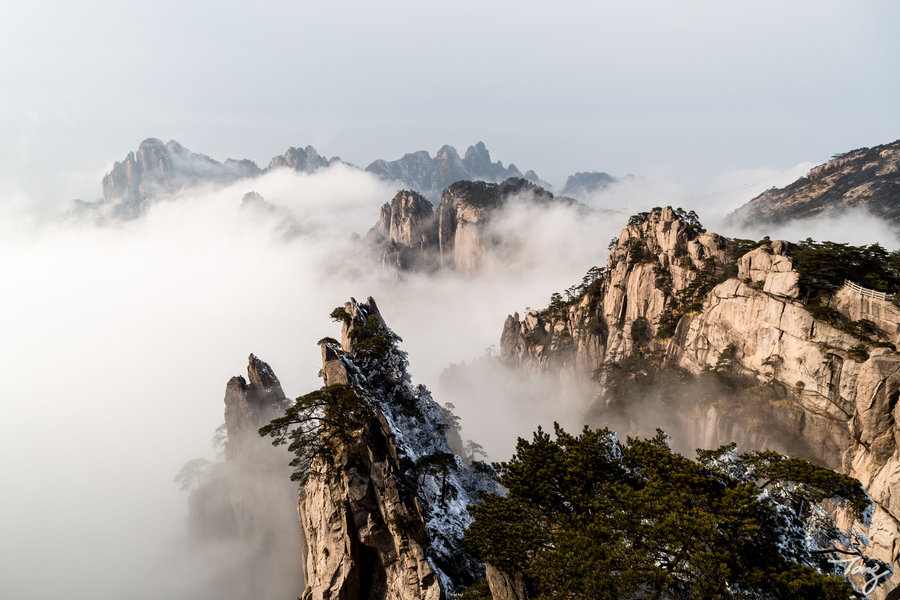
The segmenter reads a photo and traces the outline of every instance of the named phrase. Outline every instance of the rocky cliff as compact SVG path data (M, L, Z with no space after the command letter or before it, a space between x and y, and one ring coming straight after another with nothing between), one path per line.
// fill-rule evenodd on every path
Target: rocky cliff
M578 289L569 291L569 299L543 311L532 310L521 318L518 313L507 318L501 337L501 356L503 360L518 364L528 369L571 371L590 378L597 367L604 363L618 361L638 349L647 347L655 335L660 318L674 296L686 289L696 280L724 270L727 240L715 234L702 232L695 220L678 214L669 207L634 217L611 249L606 269L594 269Z
M729 218L736 223L777 223L832 212L851 207L862 207L895 225L900 225L900 140L892 143L871 148L864 148L845 153L809 171L806 175L785 188L771 189L756 197L732 213Z
M359 304L352 299L332 315L343 322L341 340L321 340L325 388L298 399L294 408L288 410L285 420L273 422L272 435L293 438L292 448L298 453L297 478L303 482L299 497L299 513L304 535L304 570L306 586L302 599L441 599L484 576L484 569L461 544L464 531L471 521L466 506L477 501L480 490L492 489L492 481L458 457L448 440L444 413L423 386L413 386L406 370L406 355L395 346L399 338L387 327L373 298ZM310 418L316 423L303 429Z
M545 205L557 203L573 206L580 206L574 199L556 196L522 178L510 178L498 184L481 181L458 181L442 192L436 215L431 203L422 195L411 191L400 191L391 202L382 207L379 221L371 232L380 250L383 265L406 269L418 268L431 269L439 266L461 272L472 272L482 266L487 254L509 243L492 232L491 221L499 211L515 203Z
M870 534L872 555L900 567L900 433L896 423L900 392L900 354L886 344L896 339L900 311L890 302L866 297L845 288L835 294L829 307L842 315L843 321L816 319L801 300L798 274L786 242L763 243L747 252L737 243L704 231L691 216L665 208L634 216L611 249L606 269L592 269L592 275L547 309L508 317L501 336L501 360L530 372L557 373L562 377L594 377L596 395L593 418L608 423L629 407L611 406L615 385L632 386L660 399L657 404L644 403L630 419L665 420L680 425L686 448L712 447L735 439L746 450L766 447L804 455L859 478L876 504ZM644 383L666 368L674 373L662 387L651 392ZM872 322L873 337L860 336L858 330L840 325L863 320ZM669 399L690 377L697 384L676 402ZM898 582L893 580L877 596L893 598Z
M296 513L296 488L289 480L288 454L282 449L273 447L258 435L258 428L283 414L288 404L279 381L267 363L250 354L246 378L237 375L228 381L225 394L224 462L191 461L182 474L199 480L189 496L189 520L192 548L198 563L213 573L211 584L220 598L231 599L254 597L288 598L297 596L303 589L301 563L301 532ZM196 473L195 466L203 466L202 472Z
M431 203L423 196L417 192L404 190L397 193L392 202L382 206L379 222L373 230L376 236L376 242L383 247L382 266L391 266L401 269L431 270L437 263L437 229L434 211Z

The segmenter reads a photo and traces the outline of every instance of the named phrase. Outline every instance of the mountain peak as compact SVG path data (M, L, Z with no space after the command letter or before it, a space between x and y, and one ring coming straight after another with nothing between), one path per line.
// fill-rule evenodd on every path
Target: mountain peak
M772 188L755 197L729 215L729 221L739 223L777 223L840 211L852 207L864 207L870 212L900 228L900 140L870 148L863 148L836 155L829 161L813 168L803 177L783 188Z
M479 180L496 183L512 177L522 177L521 172L514 166L504 167L501 161L493 162L490 154L484 142L480 141L468 147L462 158L454 146L444 144L433 158L425 151L407 154L396 161L376 160L365 169L383 178L395 180L433 200L437 199L446 188L458 181L465 180L472 181ZM542 183L534 171L529 171L529 179L535 183Z

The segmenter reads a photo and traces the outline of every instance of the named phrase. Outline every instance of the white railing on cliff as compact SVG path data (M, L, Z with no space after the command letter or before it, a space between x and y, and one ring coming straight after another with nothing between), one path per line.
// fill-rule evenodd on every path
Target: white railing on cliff
M845 280L844 285L854 291L864 296L881 300L892 301L894 295L865 288L849 280Z

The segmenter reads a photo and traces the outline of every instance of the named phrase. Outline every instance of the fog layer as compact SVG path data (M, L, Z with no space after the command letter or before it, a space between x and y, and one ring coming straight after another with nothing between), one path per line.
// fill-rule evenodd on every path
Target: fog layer
M215 558L182 564L187 500L172 480L187 459L212 455L209 439L222 420L225 383L244 370L250 351L271 364L290 398L320 387L317 340L339 331L326 315L349 297L375 296L388 324L404 338L414 380L435 389L438 402L453 400L467 436L481 442L495 460L509 455L516 437L557 419L576 428L584 406L541 402L547 388L485 373L482 391L440 397L439 375L449 364L476 359L497 343L507 313L546 306L551 293L575 284L592 265L605 265L607 242L621 231L627 217L561 207L509 209L495 218L492 228L513 244L476 274L398 274L381 271L353 232L364 234L378 219L379 209L398 189L361 172L337 166L311 176L281 171L216 190L196 189L158 203L140 220L107 227L75 222L40 223L18 212L0 219L0 267L5 278L0 313L0 360L5 372L4 416L0 423L0 460L5 490L0 500L0 596L12 598L197 598L223 562ZM693 208L686 197L662 185L617 189L591 204L634 212L669 203ZM242 196L251 189L294 214L305 234L285 239L280 215L239 209ZM829 230L785 231L785 237L828 237Z
M5 479L0 529L0 585L3 597L137 598L192 597L209 574L198 566L176 569L170 561L182 545L187 501L172 480L187 459L211 455L210 438L222 419L225 382L243 371L250 351L269 362L292 397L320 387L318 339L339 331L326 315L349 297L376 296L388 322L404 339L415 381L433 386L445 365L478 355L497 342L506 313L524 304L543 306L552 292L567 286L593 264L605 261L605 246L620 224L559 209L495 224L527 242L521 253L470 277L409 275L401 279L375 268L353 232L364 233L377 222L379 208L397 189L358 171L336 167L311 177L283 171L214 191L196 190L156 204L143 219L105 228L83 223L39 224L22 215L6 215L0 226L0 262L5 282L1 315L0 361L6 373L5 415L0 422L0 458ZM293 212L308 234L286 241L281 234L279 217L238 209L243 194L252 189ZM518 428L505 423L503 437L512 438L534 420L523 414ZM480 407L457 404L465 420L478 418Z

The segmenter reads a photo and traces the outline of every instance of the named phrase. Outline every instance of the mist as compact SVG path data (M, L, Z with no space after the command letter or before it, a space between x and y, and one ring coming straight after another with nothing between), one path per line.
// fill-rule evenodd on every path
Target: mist
M454 404L466 437L483 445L491 460L503 460L513 452L516 438L558 420L571 431L581 427L592 402L590 384L574 382L561 393L558 379L549 376L526 378L497 366L494 356L506 315L546 306L552 293L570 287L593 265L605 265L609 240L619 234L629 214L667 204L696 209L705 223L705 206L717 221L738 198L691 203L693 189L655 178L629 180L585 201L595 212L571 206L510 202L492 218L489 233L505 240L501 250L488 254L478 272L398 273L380 268L380 253L367 246L365 233L377 223L380 206L394 196L399 186L340 164L308 176L283 169L221 188L194 188L157 201L141 219L100 226L88 219L48 220L45 215L7 206L0 220L0 266L5 277L0 324L4 333L0 357L6 373L6 413L0 424L0 451L6 491L2 499L0 584L4 596L25 599L63 595L73 598L238 598L245 592L226 583L250 555L239 543L214 543L198 551L187 536L187 497L172 480L188 460L199 457L216 460L210 440L223 419L223 395L228 378L244 372L251 351L271 365L290 398L321 387L319 338L337 335L340 326L327 315L350 297L375 297L387 323L403 338L413 380L432 389L438 402ZM815 238L859 243L855 231L894 249L897 240L886 226L859 212L757 233L790 239ZM241 199L254 190L279 209L271 212L241 208ZM475 376L464 381L441 375L464 362ZM290 214L301 234L285 234L284 215Z
M845 243L853 245L866 245L878 243L890 251L900 248L900 240L897 228L891 225L883 219L874 215L864 207L855 207L832 212L808 218L794 220L784 223L766 226L760 225L723 225L723 234L727 235L752 239L760 239L767 235L772 239L781 239L789 241L799 241L809 238L819 241L829 241Z
M363 172L336 166L311 176L281 170L219 189L194 189L156 203L142 219L103 227L87 222L47 222L19 213L5 215L0 226L0 265L5 276L0 359L6 370L6 414L0 425L0 454L5 475L0 576L5 597L119 598L196 597L203 582L211 580L232 548L220 547L204 561L196 557L190 569L175 568L185 543L186 496L172 480L184 463L195 457L215 458L209 439L223 420L224 387L230 377L244 372L250 351L271 364L290 398L321 387L318 340L340 330L327 314L350 297L375 296L388 324L404 339L414 381L435 388L446 365L479 356L497 342L507 313L546 304L551 293L566 288L594 264L605 263L607 242L622 227L618 220L558 207L500 214L492 226L518 240L519 251L489 260L481 272L466 277L450 272L399 275L381 270L354 232L363 234L377 222L380 205L391 199L398 189ZM515 437L533 429L535 418L527 412L498 424L489 408L457 398L456 404L468 437L491 436L498 451L511 450ZM243 194L252 190L291 212L307 234L285 239L279 216L239 208ZM487 426L466 428L488 414Z

